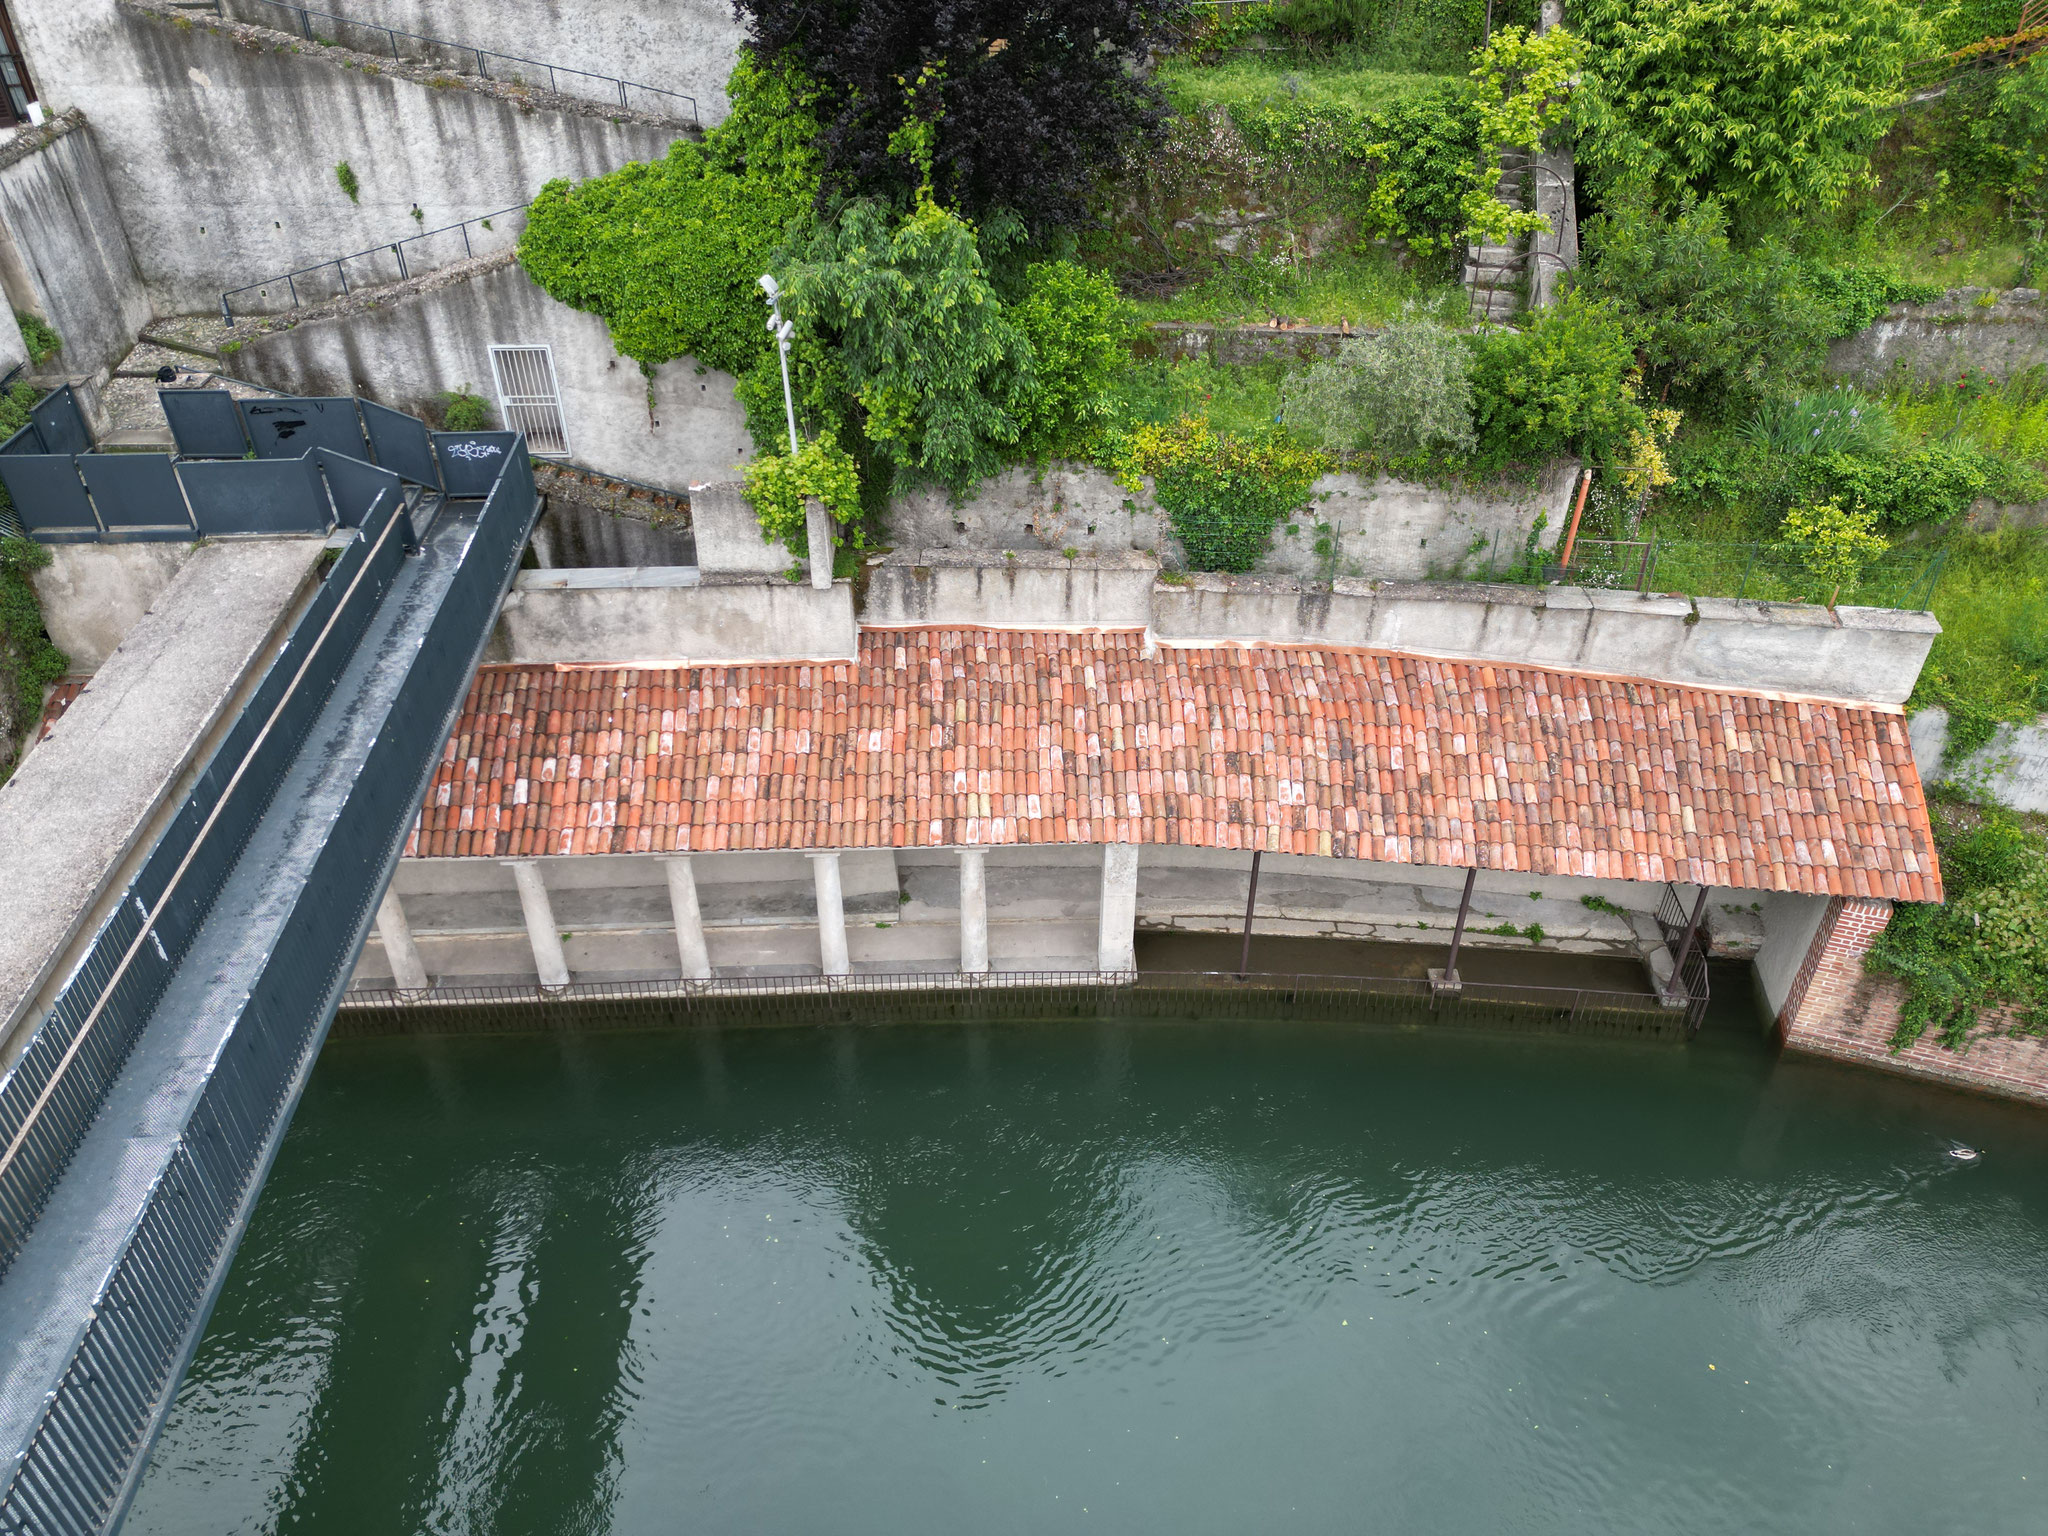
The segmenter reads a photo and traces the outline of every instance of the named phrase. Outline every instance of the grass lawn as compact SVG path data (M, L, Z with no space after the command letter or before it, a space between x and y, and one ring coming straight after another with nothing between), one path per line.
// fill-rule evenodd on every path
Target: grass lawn
M1454 325L1466 323L1467 299L1462 289L1449 281L1424 278L1402 267L1384 249L1369 247L1362 251L1331 254L1299 267L1260 261L1229 261L1169 298L1140 299L1138 306L1143 321L1176 320L1260 324L1275 316L1333 325L1346 318L1355 324L1376 325L1402 318L1426 319Z
M1159 68L1158 78L1172 103L1183 112L1215 107L1252 108L1275 100L1296 99L1311 105L1368 111L1432 90L1458 76L1392 67L1367 59L1312 61L1281 53L1238 53L1205 65L1170 59Z

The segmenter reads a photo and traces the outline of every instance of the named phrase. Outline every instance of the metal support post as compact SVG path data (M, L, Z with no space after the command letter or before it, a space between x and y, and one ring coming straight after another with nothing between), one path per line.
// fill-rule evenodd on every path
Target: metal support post
M1433 995L1456 995L1461 989L1462 983L1457 971L1457 963L1468 918L1477 872L1475 865L1467 871L1446 965L1441 972L1431 970L1430 977Z
M1249 975L1249 961L1251 949L1252 929L1262 850L1255 850L1251 866L1243 929L1243 938L1239 976L1244 977Z
M1672 974L1666 988L1667 996L1680 998L1689 994L1683 974L1701 925L1710 889L1702 885L1694 908L1676 951Z

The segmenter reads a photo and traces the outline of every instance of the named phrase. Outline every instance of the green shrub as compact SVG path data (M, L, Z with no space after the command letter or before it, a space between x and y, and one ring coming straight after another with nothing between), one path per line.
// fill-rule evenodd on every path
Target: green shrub
M359 203L360 186L356 175L347 161L341 161L336 164L335 173L338 185L352 203Z
M764 69L744 50L727 84L732 114L699 144L679 138L659 162L635 162L581 184L552 180L535 195L519 247L521 263L534 282L558 300L606 319L615 347L647 370L682 356L735 374L744 373L769 346L758 280L779 245L808 222L818 185L817 123L810 110L814 88L790 71Z
M1023 296L1009 314L1030 347L1034 368L1033 385L1020 410L1021 444L1027 453L1037 456L1077 453L1109 419L1114 409L1112 391L1130 363L1129 346L1138 329L1134 311L1106 275L1067 260L1034 263L1026 269Z
M1572 292L1561 304L1542 310L1522 331L1493 332L1479 342L1472 382L1480 461L1496 467L1512 461L1539 462L1571 450L1599 456L1618 448L1648 427L1648 417L1636 395L1635 349L1624 325L1610 304Z
M10 774L19 742L39 719L44 687L62 677L68 665L68 658L51 643L44 629L39 602L30 578L33 571L49 565L51 556L43 547L23 538L0 537L0 727L0 782Z
M16 309L15 317L32 366L39 366L57 355L63 344L61 338L47 322L36 315Z
M442 393L437 397L443 408L443 430L458 432L489 430L492 424L492 412L488 401L471 390L466 382L458 389Z
M764 454L747 463L744 473L745 491L765 536L781 543L800 559L809 556L806 498L819 499L837 522L851 526L854 548L865 543L859 524L861 505L859 476L853 458L838 446L835 436L828 432L802 447L796 456Z
M1762 451L1791 456L1814 456L1848 454L1874 456L1890 449L1895 433L1889 408L1852 387L1842 386L1824 392L1764 402L1740 431L1744 440Z
M1330 467L1327 459L1275 435L1254 437L1215 433L1206 421L1189 416L1167 426L1142 426L1130 435L1120 466L1128 478L1138 472L1153 476L1156 496L1195 569L1239 573L1250 570L1265 551L1274 528L1284 515L1305 504L1317 478Z
M1778 210L1836 207L1865 176L1869 153L1901 98L1906 67L1935 53L1938 39L1930 9L1913 0L1774 0L1770 5L1708 6L1685 0L1583 0L1571 9L1571 22L1594 46L1587 77L1572 108L1580 127L1581 164L1610 179L1649 175L1661 201L1674 201L1688 189Z
M2048 844L2001 809L1937 806L1934 822L1947 899L1946 905L1901 904L1865 959L1867 969L1903 980L1906 995L1891 1043L1894 1052L1910 1047L1931 1028L1947 1049L1965 1050L1987 1007L2015 1005L2022 1029L2038 1032L2048 1027Z
M1867 266L1833 268L1817 264L1806 265L1805 282L1831 313L1830 338L1850 335L1881 319L1892 304L1930 303L1940 299L1945 291L1940 284L1910 281L1884 269Z
M1818 453L1800 470L1799 481L1812 490L1869 509L1886 527L1945 522L1962 514L1992 483L1992 472L1985 455L1966 444L1932 443L1910 452L1878 456L1844 453Z
M958 491L996 470L1018 445L1035 386L1030 343L1006 312L991 282L975 227L928 200L900 218L875 201L859 201L819 224L784 277L784 310L802 334L825 344L806 380L806 399L831 423L848 422L909 477L940 482Z
M1931 601L1941 626L1908 707L1915 710L1937 704L1949 712L1949 758L1958 761L1987 743L2001 723L2030 721L2048 706L2048 607L2048 535L2039 529L2005 528L1987 534L1951 533L1946 542L1944 571Z
M1476 443L1472 423L1471 350L1464 337L1432 324L1396 325L1377 335L1345 341L1337 358L1320 362L1282 387L1286 424L1321 440L1327 447L1410 456L1438 446L1469 452Z
M1886 552L1890 545L1875 532L1876 515L1864 507L1843 507L1839 501L1831 500L1794 507L1787 512L1778 548L1795 559L1819 585L1829 590L1827 605L1834 608L1842 586L1854 584L1868 565Z

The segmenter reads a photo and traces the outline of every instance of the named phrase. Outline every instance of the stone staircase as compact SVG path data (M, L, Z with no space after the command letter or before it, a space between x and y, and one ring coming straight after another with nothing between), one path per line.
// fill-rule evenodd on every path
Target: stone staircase
M1471 319L1482 322L1506 323L1524 307L1526 279L1526 240L1510 244L1468 244L1463 276ZM1502 150L1498 157L1499 172L1494 197L1514 212L1526 212L1528 205L1527 153L1519 150Z

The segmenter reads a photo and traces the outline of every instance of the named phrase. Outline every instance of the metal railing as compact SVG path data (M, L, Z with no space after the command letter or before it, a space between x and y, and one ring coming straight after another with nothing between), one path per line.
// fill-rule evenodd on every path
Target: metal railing
M473 225L493 234L498 232L493 221L524 214L528 205L517 206L484 214L317 263L221 293L222 321L231 326L235 323L234 302L240 295L260 294L267 298L279 283L286 286L289 305L262 309L266 313L282 307L301 308L306 301L300 290L300 280L332 270L339 283L339 293L319 293L311 301L317 303L353 293L347 263L388 258L395 264L395 276L389 271L374 276L369 286L407 280L412 274L405 248L452 233L460 233L463 255L424 269L431 271L456 259L468 259L477 254L470 230ZM365 286L360 275L355 286ZM244 311L258 308L245 303Z
M1947 561L1946 548L1925 555L1901 550L1880 558L1836 592L1831 585L1810 573L1798 560L1766 543L1664 540L1654 537L1646 540L1574 539L1570 565L1553 564L1542 567L1541 581L1635 592L1809 603L1839 602L1849 605L1927 611Z
M404 59L400 41L427 49L442 50L457 60L472 62L478 77L516 85L539 85L542 73L552 93L597 99L587 87L598 86L606 100L615 95L621 108L635 111L632 92L660 98L653 109L657 115L681 118L667 103L688 103L688 122L702 126L697 100L689 94L464 43L399 30L384 25L277 0L226 0L227 5L258 8L252 14L284 13L278 19L288 24L294 20L301 35L315 44L348 46L339 31L333 38L320 35L312 25L314 19L382 38L392 59ZM564 81L586 89L564 89ZM537 72L531 79L523 71Z
M776 1025L997 1022L1068 1019L1287 1019L1557 1028L1586 1033L1683 1038L1697 1029L1705 1007L1672 1006L1652 993L1466 982L1456 996L1438 994L1426 978L1266 973L1056 972L914 973L753 977L631 982L432 987L415 991L357 989L344 994L333 1033L355 1035L670 1027L689 1024Z

